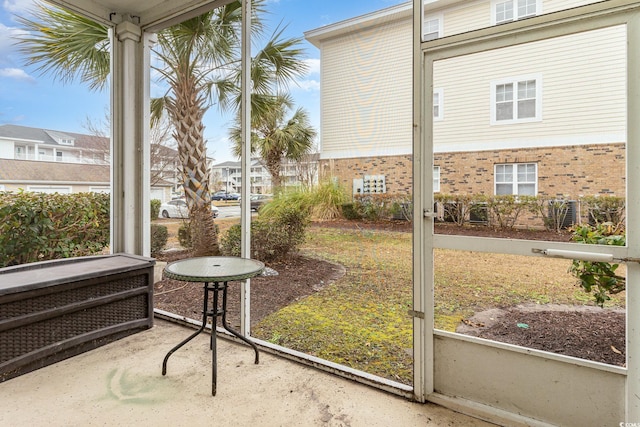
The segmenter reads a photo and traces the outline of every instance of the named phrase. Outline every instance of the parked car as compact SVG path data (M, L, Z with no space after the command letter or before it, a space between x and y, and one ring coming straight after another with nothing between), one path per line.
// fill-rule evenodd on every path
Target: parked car
M185 199L175 199L168 202L161 204L159 212L159 217L166 218L188 218L189 216L188 208ZM214 219L218 216L219 212L218 208L212 204L211 208Z
M250 201L250 207L251 211L258 211L262 205L263 205L269 202L273 199L273 196L269 194L256 194L251 196Z
M238 200L240 196L238 193L232 193L224 191L218 191L211 196L211 200Z

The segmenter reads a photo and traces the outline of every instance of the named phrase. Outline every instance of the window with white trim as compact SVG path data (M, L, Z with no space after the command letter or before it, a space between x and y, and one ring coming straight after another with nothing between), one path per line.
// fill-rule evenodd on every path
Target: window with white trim
M537 121L541 120L541 105L542 79L540 75L517 78L512 78L493 81L491 84L491 124L506 124L513 123Z
M495 195L518 195L535 196L537 193L537 163L508 163L506 164L496 164L494 167Z
M492 24L494 25L513 21L535 16L541 14L542 4L542 0L494 0L492 3Z
M438 166L434 166L433 169L433 192L440 192L440 167Z
M436 39L442 37L442 19L441 15L436 17L429 17L424 20L423 25L423 41L428 41Z
M64 194L68 194L72 193L72 187L68 186L28 186L27 191L33 192L37 192L50 194L57 193Z
M443 120L443 88L434 89L433 98L433 118L436 120Z

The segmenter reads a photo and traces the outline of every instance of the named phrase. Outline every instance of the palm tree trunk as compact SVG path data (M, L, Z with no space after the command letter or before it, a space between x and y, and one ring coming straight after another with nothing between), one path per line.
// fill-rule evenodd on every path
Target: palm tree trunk
M169 106L168 111L174 125L174 137L177 141L178 151L182 169L183 186L190 215L191 227L190 225L194 256L219 255L219 248L217 238L217 232L211 210L211 206L209 186L209 173L204 136L204 127L202 120L205 110L203 101L193 89L193 78L187 78L177 81L174 90L176 95L175 104Z
M272 191L274 194L280 191L282 185L280 173L281 165L281 158L280 153L276 153L270 152L265 160L266 166L271 176L272 182Z

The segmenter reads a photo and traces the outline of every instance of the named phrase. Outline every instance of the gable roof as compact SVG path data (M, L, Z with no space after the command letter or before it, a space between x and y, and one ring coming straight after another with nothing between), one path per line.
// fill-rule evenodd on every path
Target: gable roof
M68 149L70 145L59 144L58 139L71 139L75 141L73 147L93 150L108 151L110 146L110 139L106 137L54 130L43 129L10 124L0 125L0 138L51 145L63 146Z
M110 185L110 165L85 164L78 164L20 160L6 159L0 159L0 183L60 183L93 184Z

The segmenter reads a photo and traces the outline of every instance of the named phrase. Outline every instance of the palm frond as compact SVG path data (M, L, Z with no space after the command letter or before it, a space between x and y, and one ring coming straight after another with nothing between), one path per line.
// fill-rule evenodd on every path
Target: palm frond
M70 83L77 79L89 85L90 89L97 90L102 89L107 82L110 69L110 47L107 27L69 11L36 3L33 18L17 17L18 21L26 32L17 37L20 52L26 55L26 65L36 65L39 72L43 74L51 74L56 79L64 83Z

